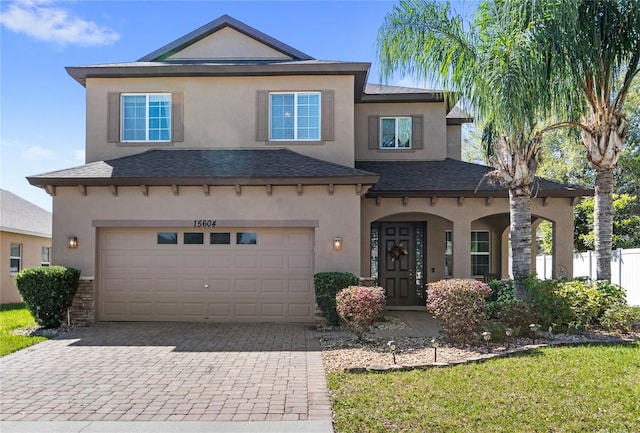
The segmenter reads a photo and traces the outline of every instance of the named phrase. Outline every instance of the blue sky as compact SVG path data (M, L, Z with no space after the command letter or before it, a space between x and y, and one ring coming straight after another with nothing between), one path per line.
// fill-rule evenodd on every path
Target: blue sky
M377 31L395 2L383 1L146 1L66 1L44 0L9 1L0 0L0 131L1 187L51 211L51 198L42 190L27 184L26 176L84 164L85 130L85 89L67 74L63 67L129 61L134 61L222 15L227 14L317 59L373 62L368 81L379 82L375 60L375 43ZM396 79L389 84L410 84L410 80Z

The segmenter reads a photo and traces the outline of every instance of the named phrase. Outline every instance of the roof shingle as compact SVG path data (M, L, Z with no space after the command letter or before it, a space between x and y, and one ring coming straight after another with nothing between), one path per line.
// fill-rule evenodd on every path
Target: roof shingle
M305 156L287 149L236 149L164 150L151 150L138 154L106 161L99 161L76 167L28 177L29 182L37 186L52 185L130 185L144 183L151 185L188 184L201 184L205 183L223 185L238 183L245 184L253 184L327 183L326 178L334 179L336 183L356 184L361 183L371 184L377 181L377 175L361 170Z
M356 168L380 174L380 181L367 193L369 197L384 196L428 196L432 195L445 196L473 195L481 197L493 196L498 197L508 195L508 190L502 185L488 181L485 177L493 168L477 164L465 162L448 158L440 161L356 161ZM537 177L533 186L534 194L546 196L575 197L593 195L593 191L579 186L564 184Z
M25 200L9 191L0 189L0 230L10 232L45 237L51 237L52 229L52 214L30 202Z

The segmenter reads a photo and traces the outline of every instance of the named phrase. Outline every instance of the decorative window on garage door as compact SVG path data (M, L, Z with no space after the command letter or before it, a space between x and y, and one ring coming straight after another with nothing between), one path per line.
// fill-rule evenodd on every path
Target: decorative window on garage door
M177 232L158 232L157 235L157 244L177 244L178 235Z
M237 233L236 234L236 244L240 245L243 244L253 245L257 244L257 233L253 232L239 232Z

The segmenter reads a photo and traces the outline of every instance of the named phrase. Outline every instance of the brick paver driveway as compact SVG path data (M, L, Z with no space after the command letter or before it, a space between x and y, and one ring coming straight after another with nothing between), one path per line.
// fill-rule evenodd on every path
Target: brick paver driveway
M0 421L283 421L331 420L331 411L319 347L309 326L289 324L111 323L102 323L86 328L81 328L0 359Z

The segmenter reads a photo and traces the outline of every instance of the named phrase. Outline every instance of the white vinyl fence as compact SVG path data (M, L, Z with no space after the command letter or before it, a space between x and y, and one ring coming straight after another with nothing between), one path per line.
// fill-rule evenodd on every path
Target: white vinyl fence
M640 305L640 249L617 249L612 252L611 270L612 274L612 283L618 284L627 290L627 300L630 305ZM573 268L573 277L579 277L584 276L596 279L596 257L594 251L589 251L582 253L574 253ZM539 278L551 278L552 272L552 257L549 255L538 255L536 259L536 270Z

